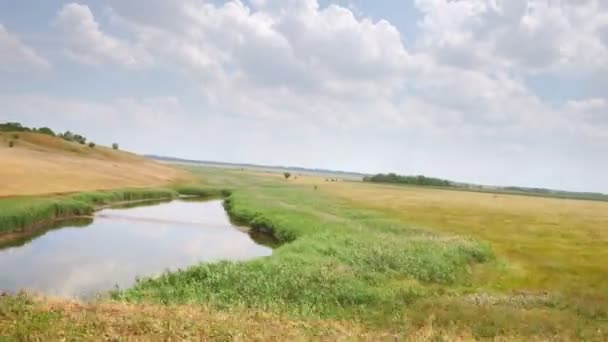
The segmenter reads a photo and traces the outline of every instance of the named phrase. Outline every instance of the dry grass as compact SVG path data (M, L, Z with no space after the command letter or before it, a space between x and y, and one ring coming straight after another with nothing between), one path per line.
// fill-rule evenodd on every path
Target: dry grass
M328 341L345 340L382 340L393 341L400 336L387 332L373 330L351 321L325 320L295 320L289 317L261 311L238 308L225 311L219 311L200 305L179 305L171 306L147 304L97 303L91 304L74 301L30 298L21 296L0 298L0 335L14 339L37 340L99 340L204 340L249 341L324 340ZM438 333L431 328L422 330L412 336L433 336Z
M20 195L32 195L109 189L157 186L180 180L186 180L189 176L180 170L148 160L137 155L100 146L93 148L46 135L34 133L19 133L19 139L12 139L13 133L0 133L0 197ZM8 140L16 141L13 148L8 147Z

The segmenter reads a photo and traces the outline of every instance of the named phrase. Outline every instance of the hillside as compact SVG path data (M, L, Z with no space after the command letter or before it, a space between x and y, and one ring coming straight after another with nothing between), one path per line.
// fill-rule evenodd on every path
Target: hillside
M30 195L108 189L130 187L143 187L161 185L188 177L183 171L163 165L134 154L101 146L92 147L45 134L29 132L0 132L0 197L18 195ZM10 141L14 141L14 147L9 147Z

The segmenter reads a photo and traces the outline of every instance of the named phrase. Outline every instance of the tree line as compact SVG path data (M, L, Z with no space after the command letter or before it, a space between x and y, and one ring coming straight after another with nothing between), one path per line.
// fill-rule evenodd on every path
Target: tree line
M27 127L17 122L7 122L5 123L0 123L0 131L9 132L29 132L38 133L61 138L67 141L75 142L83 145L87 144L87 138L83 135L71 132L69 130L62 133L58 133L54 132L51 128L47 127L33 128ZM112 149L118 150L120 146L116 143L112 143ZM93 148L97 145L93 142L89 142L88 145L89 147Z
M430 186L447 187L456 186L451 182L444 179L422 176L424 175L410 176L398 175L394 173L390 173L386 174L378 174L371 176L367 176L362 179L368 182L393 183L424 186Z

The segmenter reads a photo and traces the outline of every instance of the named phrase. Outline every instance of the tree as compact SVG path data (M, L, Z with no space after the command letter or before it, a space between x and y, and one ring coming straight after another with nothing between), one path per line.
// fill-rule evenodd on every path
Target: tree
M112 147L114 150L118 150L119 149L119 145L116 143L114 143L113 142Z
M291 173L287 172L283 172L285 173L283 174L286 180L290 178L291 177Z
M74 134L73 139L74 140L83 145L86 144L87 138L83 136L78 134Z
M94 148L96 146L94 142L91 142L87 145L91 148Z
M66 131L60 136L64 139L68 141L72 141L74 138L74 134L70 131Z
M49 135L54 136L55 136L55 134L53 130L47 127L42 127L37 130L40 133Z

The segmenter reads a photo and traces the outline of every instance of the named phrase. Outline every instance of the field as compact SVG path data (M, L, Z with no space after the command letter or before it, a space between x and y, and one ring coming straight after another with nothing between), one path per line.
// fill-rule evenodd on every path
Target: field
M93 148L47 135L27 132L12 133L8 132L0 132L0 197L20 195L43 195L54 193L100 190L105 189L158 186L185 179L189 176L178 170L146 159L131 153L120 151L98 145ZM10 140L14 142L14 147L9 147Z
M34 298L26 295L0 297L0 332L12 338L33 336L43 339L106 336L206 338L227 339L250 337L261 339L314 338L332 340L338 337L369 339L408 337L414 340L440 339L603 340L608 339L608 267L608 203L479 193L349 182L326 182L324 178L302 176L286 181L281 175L233 170L190 168L190 172L198 179L196 187L231 191L225 205L233 219L261 231L272 233L282 242L271 257L240 263L201 264L154 279L144 279L133 288L113 292L107 297L91 303Z

